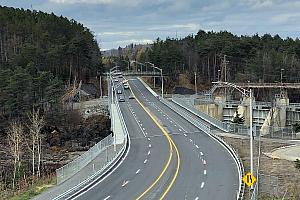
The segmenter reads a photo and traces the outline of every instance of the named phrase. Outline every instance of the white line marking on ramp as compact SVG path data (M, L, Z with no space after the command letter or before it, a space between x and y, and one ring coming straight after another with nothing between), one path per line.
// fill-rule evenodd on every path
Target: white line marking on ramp
M145 165L147 163L147 159L145 159L144 162Z
M205 169L204 171L204 175L206 175L207 171Z
M129 182L130 181L125 181L125 179L122 185L122 187L126 186Z
M203 188L205 183L203 181L201 184L201 188Z
M104 200L108 200L110 197L111 196L107 196Z
M140 171L140 170L139 168L136 172L137 175Z
M149 156L151 153L149 149L148 154Z

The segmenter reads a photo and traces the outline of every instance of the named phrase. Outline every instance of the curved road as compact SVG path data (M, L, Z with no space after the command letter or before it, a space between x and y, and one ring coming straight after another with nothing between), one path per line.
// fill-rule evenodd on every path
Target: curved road
M129 82L136 99L127 99L130 94L129 90L123 91L126 96L126 102L120 102L120 107L122 111L130 136L131 145L127 156L122 163L112 174L102 181L94 185L91 189L77 197L76 199L98 199L159 199L163 197L167 199L219 200L227 200L236 199L236 194L239 187L239 180L237 167L233 159L227 151L220 144L209 137L183 118L163 104L149 92L141 82L132 78ZM156 124L160 123L160 127Z

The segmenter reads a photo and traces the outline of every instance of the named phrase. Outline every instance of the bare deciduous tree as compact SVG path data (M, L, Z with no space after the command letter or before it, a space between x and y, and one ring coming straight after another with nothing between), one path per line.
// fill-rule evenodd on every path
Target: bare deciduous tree
M22 146L23 136L23 127L21 123L17 122L12 122L8 130L8 142L10 150L10 152L14 160L13 182L12 184L13 190L15 189L15 182L17 170L19 170L21 162L20 163L20 158Z
M28 124L29 132L30 130L31 142L31 149L30 149L32 153L32 170L33 176L35 175L35 171L36 159L35 161L36 155L36 151L37 153L37 176L40 177L40 169L41 161L42 143L42 139L41 130L45 123L44 117L40 115L39 110L35 111L33 108L33 111L29 114L28 115L29 121L30 119L30 124Z

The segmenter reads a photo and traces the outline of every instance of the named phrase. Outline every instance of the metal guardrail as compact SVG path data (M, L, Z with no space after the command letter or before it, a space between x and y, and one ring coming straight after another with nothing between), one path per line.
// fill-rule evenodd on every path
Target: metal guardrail
M191 115L192 112L188 110L190 108L185 108L168 101L165 99L161 99L162 104L163 103L176 112L182 116L195 126L207 134L207 135L216 140L223 146L227 149L234 159L238 168L239 174L239 181L240 187L239 185L239 190L237 193L237 200L239 200L243 199L244 195L244 191L245 185L242 181L242 176L244 173L244 168L241 160L235 150L222 139L219 137L211 133L210 125L206 124L202 122L198 119Z
M74 193L86 185L90 182L103 174L106 169L125 152L126 147L128 140L128 131L122 114L119 105L117 101L116 103L117 113L119 116L123 134L124 138L123 143L115 145L113 144L114 138L111 134L99 142L82 155L77 158L64 166L56 170L57 178L57 183L60 184L66 181L76 174L80 172L84 167L88 167L88 171L86 169L84 175L80 176L74 182L66 184L69 187L64 189L67 191L54 199L61 199Z
M149 76L147 75L152 76L161 76L161 73L160 72L146 71L124 71L123 74L125 76L131 75L144 76L142 75Z
M190 112L199 117L205 121L226 132L229 132L229 129L228 124L221 121L208 115L207 114L200 111L199 111L192 106L187 104L183 100L179 98L173 97L172 100L173 102L189 111Z
M165 99L161 98L161 102L168 106L170 108L174 111L178 113L183 114L188 121L195 123L194 125L195 125L200 128L200 130L204 131L205 132L210 132L211 127L210 126L209 124L202 122L196 119L198 118L192 115L187 111L182 108L181 108L177 106L171 102L170 102Z

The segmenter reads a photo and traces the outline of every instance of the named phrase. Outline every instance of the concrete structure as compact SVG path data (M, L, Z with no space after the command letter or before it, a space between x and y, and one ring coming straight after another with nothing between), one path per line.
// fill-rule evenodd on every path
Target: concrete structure
M253 123L257 131L259 131L262 136L270 134L271 132L275 132L283 129L283 127L290 127L296 123L300 123L300 104L294 103L289 103L289 99L284 95L276 95L273 103L269 102L262 102L253 100ZM196 96L194 95L190 97L184 97L185 101L191 104L200 111L205 113L221 121L231 123L235 113L238 112L239 116L245 118L245 122L244 125L249 126L250 119L249 116L249 97L243 97L240 101L236 100L226 100L225 96L219 95L215 96L214 99L204 101L205 98L202 96Z

